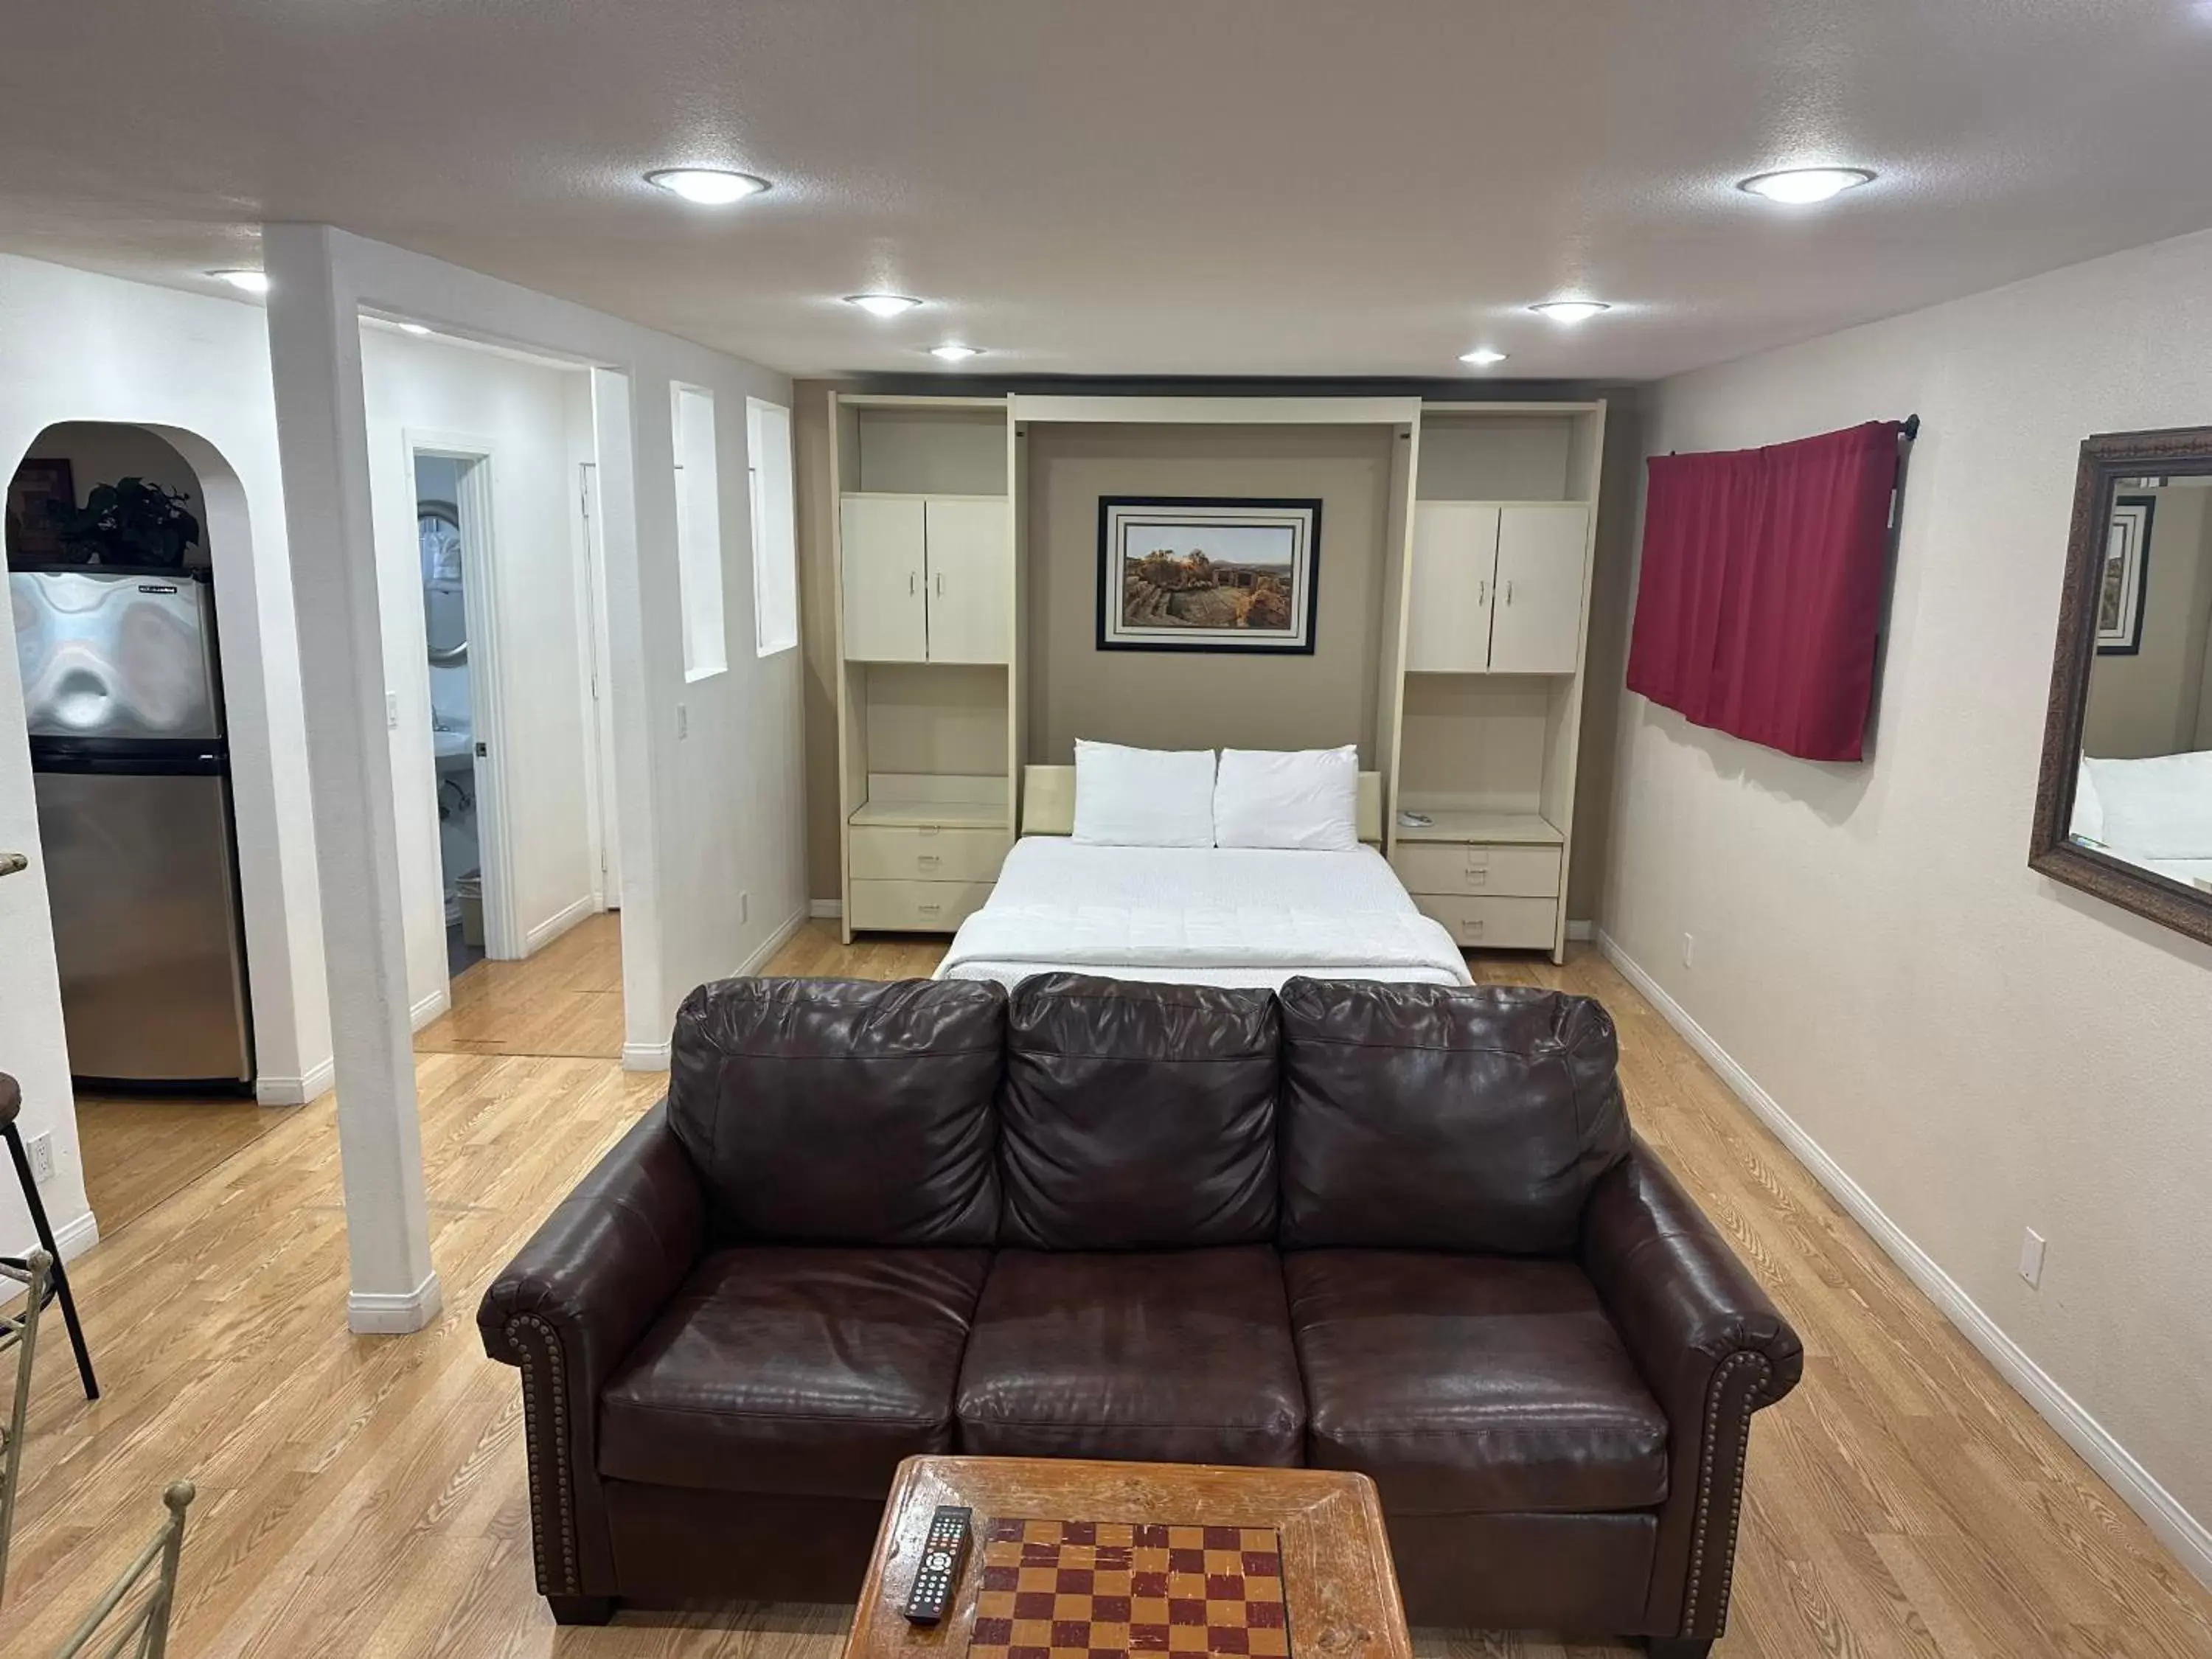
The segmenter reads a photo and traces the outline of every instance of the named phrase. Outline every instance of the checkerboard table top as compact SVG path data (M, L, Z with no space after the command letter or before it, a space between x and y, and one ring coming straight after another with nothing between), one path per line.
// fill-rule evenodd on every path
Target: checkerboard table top
M1272 1528L1139 1522L1080 1522L1011 1517L993 1519L987 1526L969 1646L969 1659L1123 1659L1139 1654L1247 1656L1253 1659L1288 1659L1290 1650L1279 1534Z
M1336 1472L1017 1459L925 1457L907 1460L895 1483L847 1649L847 1659L1410 1659L1411 1650L1374 1486L1363 1476ZM945 1618L935 1626L912 1626L902 1616L932 1512L947 1503L973 1510L972 1541Z

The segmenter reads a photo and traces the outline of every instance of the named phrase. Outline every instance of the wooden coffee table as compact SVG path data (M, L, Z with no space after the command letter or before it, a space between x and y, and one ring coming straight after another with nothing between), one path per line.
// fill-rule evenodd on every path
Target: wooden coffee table
M1116 1655L1243 1656L1249 1659L1411 1659L1411 1647L1375 1486L1365 1476L1341 1472L926 1455L907 1460L897 1473L846 1650L847 1659L1105 1659ZM933 1510L949 1503L973 1510L973 1539L945 1618L933 1626L910 1625L902 1612Z

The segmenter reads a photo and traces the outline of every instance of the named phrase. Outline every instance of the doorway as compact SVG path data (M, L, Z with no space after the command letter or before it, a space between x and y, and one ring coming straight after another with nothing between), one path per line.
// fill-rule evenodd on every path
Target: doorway
M495 796L489 734L496 706L490 683L488 575L488 458L416 450L412 454L428 696L429 744L435 808L447 980L455 979L489 954L509 955L495 921L503 902L505 881L488 878L488 866L497 863L498 844L490 837L487 796Z
M61 422L44 428L15 469L7 488L7 573L31 786L75 1113L75 1142L88 1205L112 1232L271 1127L283 1114L258 1105L253 1003L232 773L232 725L216 623L218 538L225 595L247 556L239 520L213 504L196 465L157 431L122 422ZM51 1180L59 1151L46 1131L27 1135L37 1180Z

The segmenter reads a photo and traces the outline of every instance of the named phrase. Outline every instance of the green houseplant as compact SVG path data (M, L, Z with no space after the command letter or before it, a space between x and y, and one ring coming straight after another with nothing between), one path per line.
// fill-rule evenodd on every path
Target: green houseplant
M133 477L94 487L81 510L52 503L49 516L66 550L86 563L167 568L181 568L186 550L200 543L200 521L182 505L189 497L184 493Z

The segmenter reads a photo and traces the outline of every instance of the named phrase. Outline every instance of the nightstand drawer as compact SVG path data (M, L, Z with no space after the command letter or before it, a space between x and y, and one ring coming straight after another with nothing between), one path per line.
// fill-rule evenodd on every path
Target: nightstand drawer
M982 906L992 892L993 883L854 879L851 884L851 927L857 930L953 932L966 917Z
M1401 842L1391 854L1392 866L1412 894L1488 896L1505 897L1556 898L1560 890L1561 849L1556 846L1426 842Z
M1415 902L1422 912L1442 923L1463 948L1554 949L1558 909L1556 899L1508 898L1474 898L1415 894Z
M1001 830L868 826L849 830L851 875L857 880L993 883L1012 844L1012 835Z

